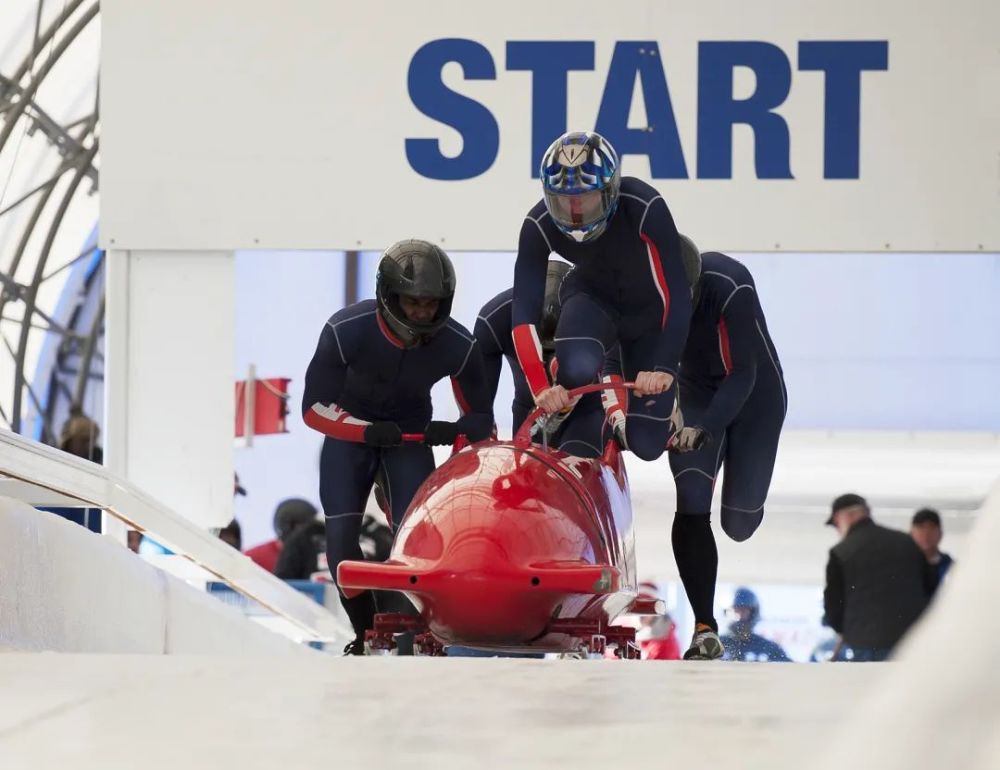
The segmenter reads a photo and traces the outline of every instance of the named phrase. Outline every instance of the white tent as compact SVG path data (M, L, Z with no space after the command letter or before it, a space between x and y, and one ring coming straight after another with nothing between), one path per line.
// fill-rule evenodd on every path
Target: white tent
M97 184L99 125L97 106L97 82L100 36L98 0L8 0L0 5L0 275L4 280L0 300L0 423L28 432L45 400L34 388L21 387L15 396L15 384L34 380L44 344L84 345L90 329L65 336L66 320L76 314L73 307L56 308L73 271L69 268L92 257L88 242L97 222ZM59 329L60 335L47 335L47 329ZM21 332L27 311L28 330Z

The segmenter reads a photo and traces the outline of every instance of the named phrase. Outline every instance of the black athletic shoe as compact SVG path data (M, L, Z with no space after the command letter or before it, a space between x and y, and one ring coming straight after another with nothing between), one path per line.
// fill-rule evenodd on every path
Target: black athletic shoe
M723 657L724 647L716 631L707 625L699 623L696 627L690 648L683 655L683 660L713 660Z
M345 646L343 654L345 656L364 656L366 653L364 639L361 637L357 637Z

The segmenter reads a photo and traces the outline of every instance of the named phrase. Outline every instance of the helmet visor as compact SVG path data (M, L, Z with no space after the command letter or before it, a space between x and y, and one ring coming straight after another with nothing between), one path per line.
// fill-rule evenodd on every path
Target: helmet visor
M550 214L557 223L568 229L574 229L585 228L607 218L613 201L610 188L606 188L602 190L595 190L570 194L559 193L546 190L545 195L547 208Z

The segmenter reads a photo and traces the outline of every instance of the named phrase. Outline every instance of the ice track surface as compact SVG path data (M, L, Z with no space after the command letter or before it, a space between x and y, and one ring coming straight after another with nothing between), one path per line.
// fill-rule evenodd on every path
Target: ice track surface
M318 768L499 768L724 767L742 770L800 768L817 764L860 695L895 665L824 665L403 658L227 658L219 656L97 656L9 653L0 656L0 766L6 770L141 768L147 770Z

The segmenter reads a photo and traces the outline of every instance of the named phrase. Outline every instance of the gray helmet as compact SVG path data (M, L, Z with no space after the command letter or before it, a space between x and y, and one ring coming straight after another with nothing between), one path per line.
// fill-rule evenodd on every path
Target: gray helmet
M694 242L684 234L679 234L682 260L692 296L692 305L697 306L700 295L700 280L702 268L702 260L700 251Z
M450 316L456 285L455 270L448 255L437 245L421 240L405 240L396 243L385 251L378 265L376 276L376 297L379 311L389 327L406 346L417 345L427 341L440 330ZM400 305L400 295L439 300L439 307L433 320L428 323L419 323L409 320Z

